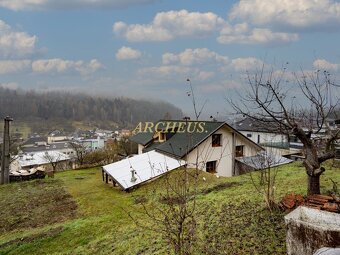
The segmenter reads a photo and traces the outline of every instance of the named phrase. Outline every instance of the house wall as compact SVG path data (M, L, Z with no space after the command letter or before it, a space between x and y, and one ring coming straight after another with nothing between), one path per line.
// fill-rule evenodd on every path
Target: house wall
M13 172L11 171L29 170L33 168L39 167L43 169L45 171L52 171L53 169L52 165L50 163L37 165L23 166L22 168L18 160L14 160L10 165L10 171ZM58 163L57 168L56 170L59 171L71 169L75 169L75 165L73 161L69 160L65 160Z
M142 144L138 144L138 154L142 154L143 152L144 146Z
M47 143L51 143L61 141L66 140L69 138L66 136L48 136L47 139Z
M261 132L243 131L238 131L241 133L249 139L256 143L271 143L288 142L288 139L286 135L281 134L269 133ZM251 135L251 137L248 137L248 135ZM259 141L258 139L259 136Z
M251 156L256 154L260 149L246 138L236 133L231 129L225 126L215 132L214 134L222 134L221 140L222 142L222 146L216 147L212 147L212 135L187 155L185 159L189 167L194 168L198 167L198 169L205 171L206 169L206 163L209 161L217 161L216 169L217 173L216 174L220 176L224 176L228 177L233 176L235 148L235 146L240 145L244 145L244 156ZM236 136L233 140L233 133Z

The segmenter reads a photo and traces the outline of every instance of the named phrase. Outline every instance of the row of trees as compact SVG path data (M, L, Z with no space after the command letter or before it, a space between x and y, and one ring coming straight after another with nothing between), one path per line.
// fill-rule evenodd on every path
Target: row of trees
M106 144L105 148L93 151L89 151L87 147L80 143L75 142L69 143L75 152L75 161L78 167L87 166L91 166L106 165L128 156L137 152L137 144L133 143L127 138L123 138L118 141L113 141Z
M95 97L84 95L57 92L39 93L32 91L11 90L0 87L0 116L5 116L10 115L16 120L30 120L39 119L48 120L53 119L64 120L89 121L112 121L121 124L127 125L131 124L134 125L141 121L155 121L162 118L166 115L176 118L182 117L182 113L180 109L168 103L162 102L152 102L144 100L137 100L126 98L114 98L114 99Z
M87 147L81 143L75 142L70 142L70 146L72 147L75 152L75 157L72 162L69 162L70 164L62 160L63 153L56 154L45 152L44 158L49 164L51 168L51 171L49 171L51 177L53 177L56 171L65 170L71 168L74 161L76 168L99 166L108 164L112 163L137 152L137 146L131 142L126 138L121 139L123 140L117 141L113 141L107 144L105 148L93 151L89 151Z

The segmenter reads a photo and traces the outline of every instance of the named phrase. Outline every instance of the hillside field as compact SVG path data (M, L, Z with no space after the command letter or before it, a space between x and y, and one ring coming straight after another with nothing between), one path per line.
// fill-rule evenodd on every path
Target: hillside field
M56 174L54 179L39 180L5 185L0 187L0 206L1 210L0 235L0 254L18 255L23 254L139 254L172 254L171 249L163 240L160 232L150 231L135 224L134 218L146 223L152 219L147 217L139 200L144 198L146 209L153 202L159 202L159 198L152 191L162 189L164 177L127 193L102 182L100 167L91 169L65 171ZM198 241L195 247L197 254L285 254L285 228L283 218L285 212L276 211L271 214L264 208L261 195L256 192L249 175L227 178L218 177L202 172L199 177L197 204ZM279 168L276 187L277 202L286 194L294 192L306 195L306 174L300 161ZM333 187L331 179L340 183L340 167L331 167L328 162L321 180L323 194ZM180 169L170 173L175 176Z

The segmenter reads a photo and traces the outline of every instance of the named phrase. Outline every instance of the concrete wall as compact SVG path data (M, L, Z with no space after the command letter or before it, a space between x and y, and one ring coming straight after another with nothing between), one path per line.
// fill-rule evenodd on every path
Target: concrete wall
M312 255L319 249L323 247L340 247L340 214L323 211L300 206L292 212L285 216L285 220L287 227L286 244L287 242L287 255Z
M288 142L288 140L287 136L280 134L269 133L261 132L244 131L240 131L241 133L249 139L256 143L271 143ZM251 137L246 136L248 135L251 135Z

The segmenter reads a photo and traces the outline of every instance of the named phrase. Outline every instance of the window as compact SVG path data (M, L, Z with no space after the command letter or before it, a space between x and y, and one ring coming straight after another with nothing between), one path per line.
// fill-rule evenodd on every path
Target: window
M212 147L217 147L221 146L221 134L213 134L212 137Z
M236 146L235 151L236 157L242 157L244 152L244 145L238 145L240 146Z
M248 133L247 136L249 138L253 137L251 136L253 135Z
M210 161L206 163L206 171L210 173L216 173L216 162L218 161Z
M160 132L159 135L159 141L165 141L166 139L166 134L162 132Z

